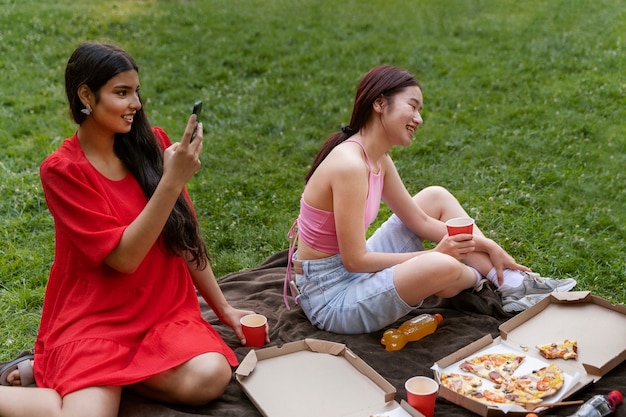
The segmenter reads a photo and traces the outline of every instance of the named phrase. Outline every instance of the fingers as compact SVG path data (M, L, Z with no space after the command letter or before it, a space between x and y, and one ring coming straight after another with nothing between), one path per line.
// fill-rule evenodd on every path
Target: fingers
M502 265L494 265L496 269L496 272L499 286L501 286L503 283L503 269Z
M193 113L189 118L181 142L186 145L189 145L196 142L201 143L203 136L203 129L202 123L197 123L197 116Z

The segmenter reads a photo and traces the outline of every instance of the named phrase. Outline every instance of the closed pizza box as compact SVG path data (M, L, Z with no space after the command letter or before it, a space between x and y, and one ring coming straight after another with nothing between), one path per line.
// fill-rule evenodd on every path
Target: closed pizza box
M399 403L394 400L396 391L392 385L343 344L317 339L305 339L275 347L271 347L250 351L241 362L235 373L235 377L244 392L262 414L267 417L367 417L371 416L392 417L425 417L403 400Z
M497 352L523 354L526 358L514 375L521 375L545 365L553 363L559 366L564 372L565 382L562 388L554 395L545 399L546 403L575 399L572 395L599 379L626 359L626 306L613 304L586 291L555 293L499 326L500 336L494 339L488 335L436 362L432 368L436 379L440 381L441 373L460 372L457 366L465 360L477 355L493 351ZM442 386L439 391L440 396L481 416L525 416L528 411L518 405L494 406L488 405L457 393ZM544 359L536 348L537 345L563 342L565 339L578 341L578 360L551 359Z

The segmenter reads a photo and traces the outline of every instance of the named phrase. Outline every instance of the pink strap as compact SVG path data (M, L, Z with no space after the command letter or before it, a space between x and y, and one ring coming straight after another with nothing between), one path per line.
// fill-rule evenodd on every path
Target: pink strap
M288 254L288 261L287 268L285 276L283 292L283 297L287 310L290 310L290 307L287 295L287 289L289 286L293 301L297 304L296 294L289 284L293 280L292 273L292 260L298 235L297 230L297 220L295 220L289 231L288 235L290 242Z
M363 144L353 139L349 139L344 142L350 142L358 144L361 148L364 154L365 159L367 164L370 169L370 171L372 171L372 167L367 153Z

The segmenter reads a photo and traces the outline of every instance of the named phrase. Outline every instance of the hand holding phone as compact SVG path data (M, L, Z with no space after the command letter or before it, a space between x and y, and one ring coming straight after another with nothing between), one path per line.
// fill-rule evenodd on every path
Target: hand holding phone
M198 125L202 109L202 101L198 101L194 103L192 113L196 115L196 124L193 131L192 135L190 139L190 143L193 141L196 135Z

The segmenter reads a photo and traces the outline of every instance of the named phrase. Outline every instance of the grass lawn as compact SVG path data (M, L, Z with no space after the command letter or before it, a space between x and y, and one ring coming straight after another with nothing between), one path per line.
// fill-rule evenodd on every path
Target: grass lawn
M626 303L626 77L626 4L620 0L449 0L402 0L342 1L306 0L90 1L0 0L0 147L0 361L34 345L47 276L53 257L53 225L42 195L37 171L41 161L75 131L64 97L63 74L68 56L85 39L112 42L128 50L138 61L145 105L153 124L164 127L174 140L179 139L194 100L204 100L205 143L202 169L189 184L218 276L250 267L288 246L286 234L297 213L303 177L323 139L349 121L354 91L363 72L381 63L402 66L418 76L425 98L424 124L411 147L391 151L410 192L436 183L452 190L484 230L521 262L546 276L578 278L580 290L589 290L616 303ZM385 207L378 221L387 217Z

